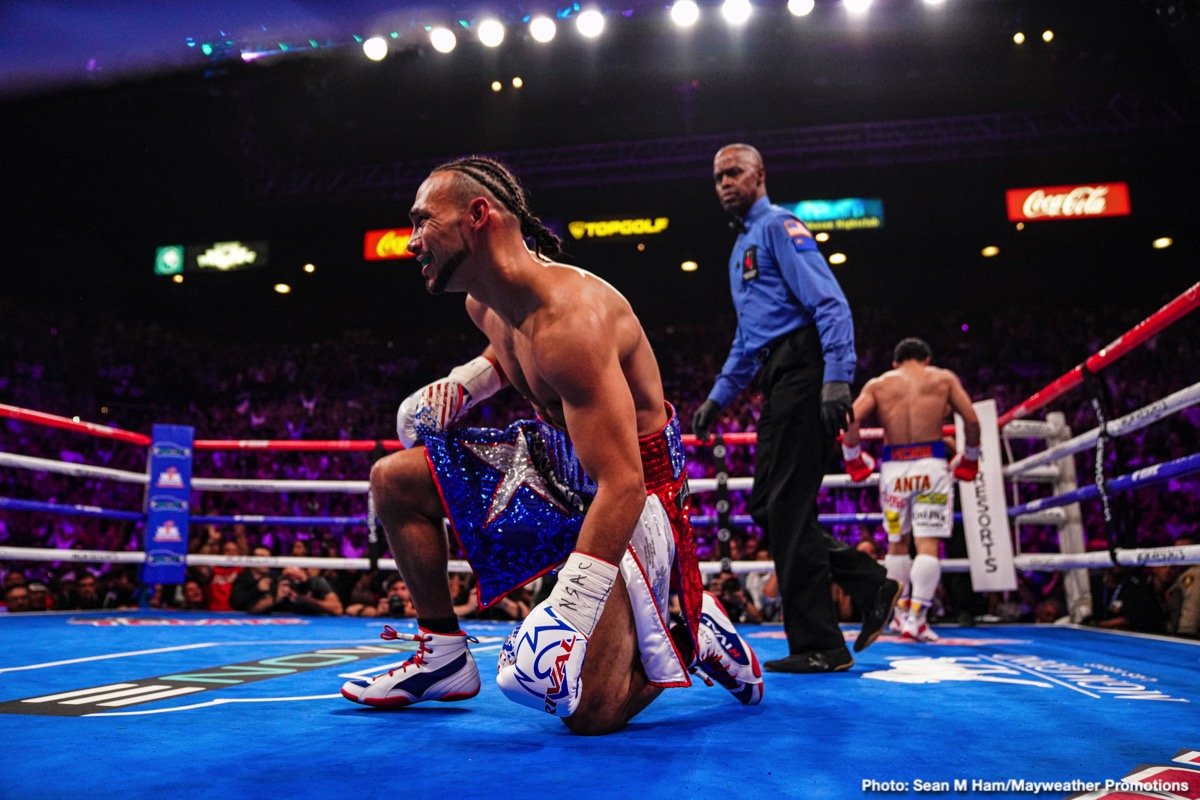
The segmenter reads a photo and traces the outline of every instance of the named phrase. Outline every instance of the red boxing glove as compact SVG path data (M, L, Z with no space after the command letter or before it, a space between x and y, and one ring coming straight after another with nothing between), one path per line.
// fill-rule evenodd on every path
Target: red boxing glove
M875 460L867 453L863 452L860 445L849 447L842 445L845 470L852 480L857 483L865 481L872 473L875 467Z
M977 476L980 452L980 447L966 447L963 452L955 456L949 464L955 479L968 482L974 481Z

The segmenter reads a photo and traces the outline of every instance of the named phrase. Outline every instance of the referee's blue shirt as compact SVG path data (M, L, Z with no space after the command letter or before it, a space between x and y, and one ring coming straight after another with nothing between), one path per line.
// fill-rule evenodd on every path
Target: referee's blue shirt
M824 381L852 382L856 364L852 316L846 298L810 233L799 219L782 207L774 206L766 195L755 202L744 219L745 230L737 237L729 261L731 294L738 321L732 347L708 397L724 409L748 385L761 366L760 354L768 344L802 327L816 324L824 357Z

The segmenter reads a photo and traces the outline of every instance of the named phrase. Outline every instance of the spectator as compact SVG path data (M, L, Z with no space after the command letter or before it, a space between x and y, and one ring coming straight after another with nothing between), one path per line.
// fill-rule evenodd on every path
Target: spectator
M7 613L18 613L32 611L30 604L29 590L26 586L20 583L11 583L5 591L4 597L5 601L5 609Z
M271 609L271 613L287 613L307 615L321 615L339 616L343 614L342 602L327 580L319 575L319 570L313 569L307 570L295 567L284 567L275 583L274 592L275 601Z
M271 571L268 567L252 566L239 571L230 588L229 605L231 609L254 614L267 613L275 603ZM268 559L271 555L270 550L264 547L256 547L251 555Z

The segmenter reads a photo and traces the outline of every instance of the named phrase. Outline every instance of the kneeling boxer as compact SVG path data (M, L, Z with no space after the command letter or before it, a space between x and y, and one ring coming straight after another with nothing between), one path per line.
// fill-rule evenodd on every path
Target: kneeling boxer
M454 613L446 578L448 544L440 521L446 516L476 575L481 607L553 568L560 568L551 596L535 607L502 648L496 681L508 698L560 717L578 734L618 731L665 687L690 685L689 668L699 669L749 705L762 698L762 677L756 658L713 597L703 595L691 532L679 424L664 397L656 359L632 308L614 288L588 272L548 260L559 252L559 240L530 212L517 180L499 162L473 156L440 166L420 186L410 214L414 229L409 243L429 292L465 291L467 312L490 342L482 355L405 399L398 413L399 438L410 448L382 459L372 468L370 485L375 508L418 612L418 653L402 666L368 680L349 680L341 693L352 701L377 706L401 706L425 700L459 700L479 692L478 672ZM477 403L509 384L532 402L538 419L516 423L503 430L456 428L452 424ZM670 592L679 595L683 627L671 632L667 604Z

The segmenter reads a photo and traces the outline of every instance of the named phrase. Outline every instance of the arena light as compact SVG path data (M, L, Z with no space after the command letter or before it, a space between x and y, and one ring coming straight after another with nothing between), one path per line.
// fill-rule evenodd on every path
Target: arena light
M533 16L529 23L529 31L532 38L539 43L547 43L553 40L556 34L557 28L556 24L552 18L544 15Z
M694 0L676 0L670 8L670 17L672 21L677 27L686 28L692 27L698 20L700 16L700 11L699 7Z
M827 242L830 237L828 232L822 231L815 234L815 240L819 242Z
M602 33L605 26L605 21L601 12L594 9L589 9L580 13L576 19L576 26L579 33L586 38L596 38Z
M432 29L429 33L430 42L435 51L442 53L450 53L455 49L457 42L457 37L450 29L443 26L439 26Z
M1024 33L1018 30L1013 36L1013 40L1015 44L1019 46L1024 44L1026 40L1026 37Z
M171 280L177 284L182 284L184 281L184 276L181 274L177 274L172 276Z
M278 283L273 286L275 292L284 295L289 294L292 290L289 284L283 283Z
M945 0L922 0L926 6L935 7L944 5Z
M480 42L485 46L491 48L498 47L503 41L505 37L505 29L503 25L499 20L492 18L488 18L481 21L478 26L477 35Z
M490 87L493 92L500 92L504 85L498 80L491 81Z
M313 274L316 270L315 264L310 263L306 263L303 267L303 271L308 274Z
M519 89L523 87L523 79L519 76L514 76L511 82L514 89Z
M999 247L993 245L989 245L982 248L981 255L986 258L996 257L1000 251Z
M365 40L362 45L364 53L368 59L378 62L383 60L387 56L388 50L387 40L380 36L374 36Z
M1170 237L1160 237L1155 239L1152 243L1152 248L1159 250L1167 249L1173 245L1173 239Z
M787 8L790 13L795 16L806 16L814 10L815 6L815 0L788 0Z
M860 16L865 14L871 5L872 0L843 0L844 5L848 13L854 16Z
M1054 39L1055 35L1052 30L1047 29L1042 33L1041 37L1044 42L1049 43Z
M843 253L837 252L830 255L828 259L828 262L833 265L840 265L846 263L848 257Z
M682 262L680 267L683 272L693 272L697 271L699 267L697 262L693 260L687 260Z
M750 0L724 0L721 6L721 13L726 22L735 26L745 24L749 19L753 10Z

